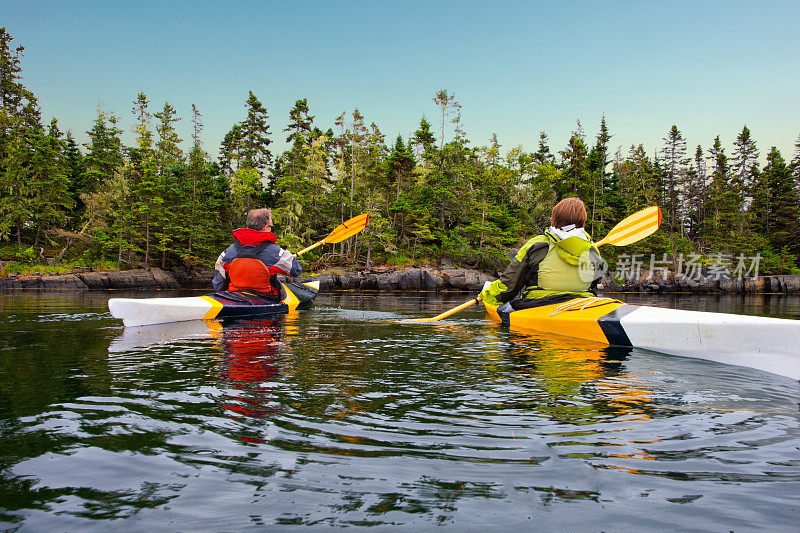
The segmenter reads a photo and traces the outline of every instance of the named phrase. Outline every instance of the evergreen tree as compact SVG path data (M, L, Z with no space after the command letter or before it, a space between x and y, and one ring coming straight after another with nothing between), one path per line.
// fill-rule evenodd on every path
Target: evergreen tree
M761 175L762 186L758 188L758 192L767 192L767 196L763 199L760 208L754 198L754 208L762 214L760 227L754 228L765 235L776 252L787 251L796 257L800 257L800 199L792 178L790 170L782 156L776 147L772 147L767 156L767 164Z
M686 156L686 142L677 127L673 125L664 141L665 145L662 151L662 157L661 161L663 170L665 197L665 209L667 217L667 228L672 232L676 232L683 236L685 231L686 219L686 213L684 203L686 191L687 167L689 160Z
M314 117L309 115L309 107L306 98L296 100L294 107L290 110L289 117L290 121L286 128L283 129L284 132L290 132L286 139L286 143L296 143L298 140L302 142L310 135Z
M444 149L445 129L448 118L455 115L460 123L460 110L461 106L455 99L455 94L449 94L446 89L442 89L435 94L433 101L440 111L441 115L441 143L440 150Z
M738 228L741 233L746 225L748 203L757 174L757 161L759 152L748 128L744 126L742 132L737 136L734 146L733 161L731 167L730 184L739 197L739 213Z
M389 182L393 182L396 186L395 200L399 199L401 191L409 187L415 164L414 156L409 147L403 141L402 136L398 135L395 141L393 149L387 160L387 169Z
M702 240L701 225L706 216L707 184L707 172L705 156L702 148L699 144L695 149L694 166L687 171L686 203L687 213L688 236L694 240Z
M12 43L14 39L7 31L5 27L0 27L0 192L0 239L8 237L15 232L18 246L22 246L22 230L31 219L33 213L31 179L36 170L31 167L36 148L44 134L40 119L40 112L36 98L22 83L21 74L21 58L25 48L21 46L13 48Z
M0 27L0 151L8 141L8 136L18 128L26 126L35 126L39 123L36 98L22 83L21 75L22 71L21 58L25 49L22 45L12 48L13 38L4 27ZM26 113L33 116L26 117ZM0 152L0 156L4 155Z
M604 222L610 214L606 208L606 168L608 164L608 144L612 137L608 129L605 116L602 116L599 133L596 138L596 143L588 155L588 171L592 177L592 188L591 217L589 225L592 236L607 229ZM601 226L596 229L596 221Z
M175 125L181 120L176 116L177 112L171 104L165 102L163 109L159 112L152 114L157 120L156 130L158 137L156 145L156 155L159 173L162 173L171 166L181 163L183 159L183 155L180 146L181 140L176 132Z
M533 156L535 161L539 164L555 164L555 156L551 152L549 147L547 134L543 131L541 131L537 150Z
M289 117L289 122L287 126L283 131L289 133L285 141L292 144L289 157L292 174L297 178L298 172L302 172L304 165L314 117L309 115L309 108L306 99L296 101L295 106L290 110Z
M416 158L421 161L423 168L433 164L437 153L436 144L436 140L431 130L431 126L424 116L420 120L419 128L414 133L409 143L416 149Z
M272 154L268 147L271 142L268 121L269 116L266 109L251 90L246 102L247 116L240 126L241 159L240 163L242 167L256 170L261 178L266 178L266 174L272 162Z
M565 149L560 151L562 172L560 182L555 184L556 195L558 200L571 196L582 198L591 197L591 179L589 175L587 155L588 151L580 122L578 122L578 128L573 132Z
M619 193L624 200L625 210L615 212L614 219L619 220L649 205L656 203L657 190L654 164L648 157L642 144L635 146L631 146L627 159L623 161L617 160L614 165L614 173L617 177L619 184Z
M224 175L230 177L234 172L239 170L242 153L242 133L240 124L234 124L229 132L223 138L220 148L219 164Z
M47 133L41 130L36 130L33 139L33 148L30 160L29 183L29 199L32 224L38 236L49 229L62 226L66 221L68 210L73 207L74 203L69 193L69 179L66 166L62 157L63 147L62 134L58 128L56 119L53 119Z
M207 160L207 154L203 151L200 140L200 134L202 130L202 116L196 106L192 103L192 148L189 153L186 171L187 179L183 181L186 211L182 224L184 235L180 240L185 243L185 251L180 255L184 258L192 258L198 255L213 253L213 245L220 235L219 210L222 204L217 193L213 177L213 171Z
M174 241L178 247L177 252L181 255L185 255L184 245L187 241L187 228L191 214L191 208L187 194L189 187L186 182L189 178L184 166L183 155L179 145L181 141L174 127L180 119L172 105L165 101L162 111L152 114L157 121L156 128L158 139L155 145L155 159L158 178L159 196L164 200L154 219L155 235L161 255L161 267L166 267L166 256Z
M98 258L116 249L118 263L122 263L122 251L127 248L127 241L124 236L128 236L133 220L129 200L129 186L122 173L123 163L122 144L120 136L122 132L117 126L117 117L98 108L98 114L91 130L87 132L89 136L88 152L84 160L84 170L76 187L77 194L83 205L82 216L85 222L80 232L89 232L95 239Z
M139 220L141 234L133 237L144 240L144 267L149 266L151 255L151 239L157 227L160 211L164 203L163 193L158 174L158 164L150 124L152 116L149 111L149 100L144 93L138 93L132 110L137 120L134 130L137 135L137 146L129 150L130 156L130 163L128 173L133 201L131 205ZM131 241L131 250L135 249Z
M123 165L122 141L120 137L122 130L117 127L118 118L113 114L104 112L102 109L98 109L98 115L91 130L87 131L90 141L86 146L88 151L85 161L85 172L81 177L78 189L79 194L91 193L102 183L112 177L115 172Z
M73 208L70 213L71 225L72 229L77 229L82 212L85 207L84 203L80 198L81 191L79 190L85 170L84 157L80 150L78 145L70 131L68 131L63 145L62 157L66 170L69 186L69 194L72 200Z
M799 135L795 145L795 150L791 165L791 169L796 189L797 187L800 191L800 137Z
M730 166L726 155L720 141L719 136L716 136L714 142L708 152L712 170L711 180L708 196L708 213L704 230L710 246L717 250L732 250L737 242L737 221L739 217L738 193L730 184Z

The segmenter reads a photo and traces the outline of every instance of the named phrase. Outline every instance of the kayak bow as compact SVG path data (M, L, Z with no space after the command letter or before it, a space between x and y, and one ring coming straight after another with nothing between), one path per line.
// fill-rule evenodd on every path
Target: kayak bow
M551 333L613 345L641 348L673 355L697 358L759 369L800 380L800 322L786 319L671 309L631 305L609 298L576 298L565 302L498 313L498 307L486 304L487 312L492 319L516 329Z

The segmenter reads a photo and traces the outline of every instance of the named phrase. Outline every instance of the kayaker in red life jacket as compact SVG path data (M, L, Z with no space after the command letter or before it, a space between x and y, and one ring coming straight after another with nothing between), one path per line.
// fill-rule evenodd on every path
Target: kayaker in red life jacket
M236 291L247 289L254 290L277 300L281 299L281 286L277 279L278 274L296 277L302 273L302 268L291 252L283 249L276 244L276 237L272 232L273 223L270 208L249 210L245 227L233 231L234 243L221 253L215 264L215 273L212 283L215 293L227 290Z

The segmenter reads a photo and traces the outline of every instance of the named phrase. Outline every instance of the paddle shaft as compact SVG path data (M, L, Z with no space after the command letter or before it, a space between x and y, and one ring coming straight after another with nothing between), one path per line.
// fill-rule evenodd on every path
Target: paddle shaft
M429 322L438 321L469 307L476 304L482 300L482 296L480 294L479 296L441 314L434 317L428 318L424 318L412 319L408 321L415 322Z
M295 256L299 256L303 254L320 246L326 242L325 239L323 239L312 245L296 253Z

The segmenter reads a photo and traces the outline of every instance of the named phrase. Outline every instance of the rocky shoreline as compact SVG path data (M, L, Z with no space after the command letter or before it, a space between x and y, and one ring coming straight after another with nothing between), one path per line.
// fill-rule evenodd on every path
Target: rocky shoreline
M33 275L0 277L0 290L26 289L31 290L148 290L209 289L214 270L209 268L189 271L175 268L170 271L155 268L121 271L96 272L91 271L54 275ZM378 291L382 292L403 291L458 291L475 292L481 289L485 282L496 278L482 272L457 267L392 269L384 267L363 271L336 273L323 273L317 276L304 276L298 279L303 281L319 279L321 292L346 291ZM609 279L603 281L600 292L703 293L800 293L800 276L778 275L742 279L686 278L650 276L645 270L637 279L619 283Z
M163 290L202 288L209 288L213 273L212 269L188 272L176 268L169 272L159 268L119 271L91 271L52 275L28 275L18 276L10 275L5 278L0 278L0 290L28 289L35 290Z
M53 275L29 275L0 278L0 290L28 289L33 290L163 290L186 289L210 289L214 271L210 269L195 270L188 272L182 269L174 269L169 272L159 268L98 272L92 271ZM471 270L454 268L442 270L423 268L343 273L327 273L316 276L301 276L300 281L319 280L322 292L342 290L401 291L435 291L454 290L475 291L480 289L485 281L495 279L484 273Z

